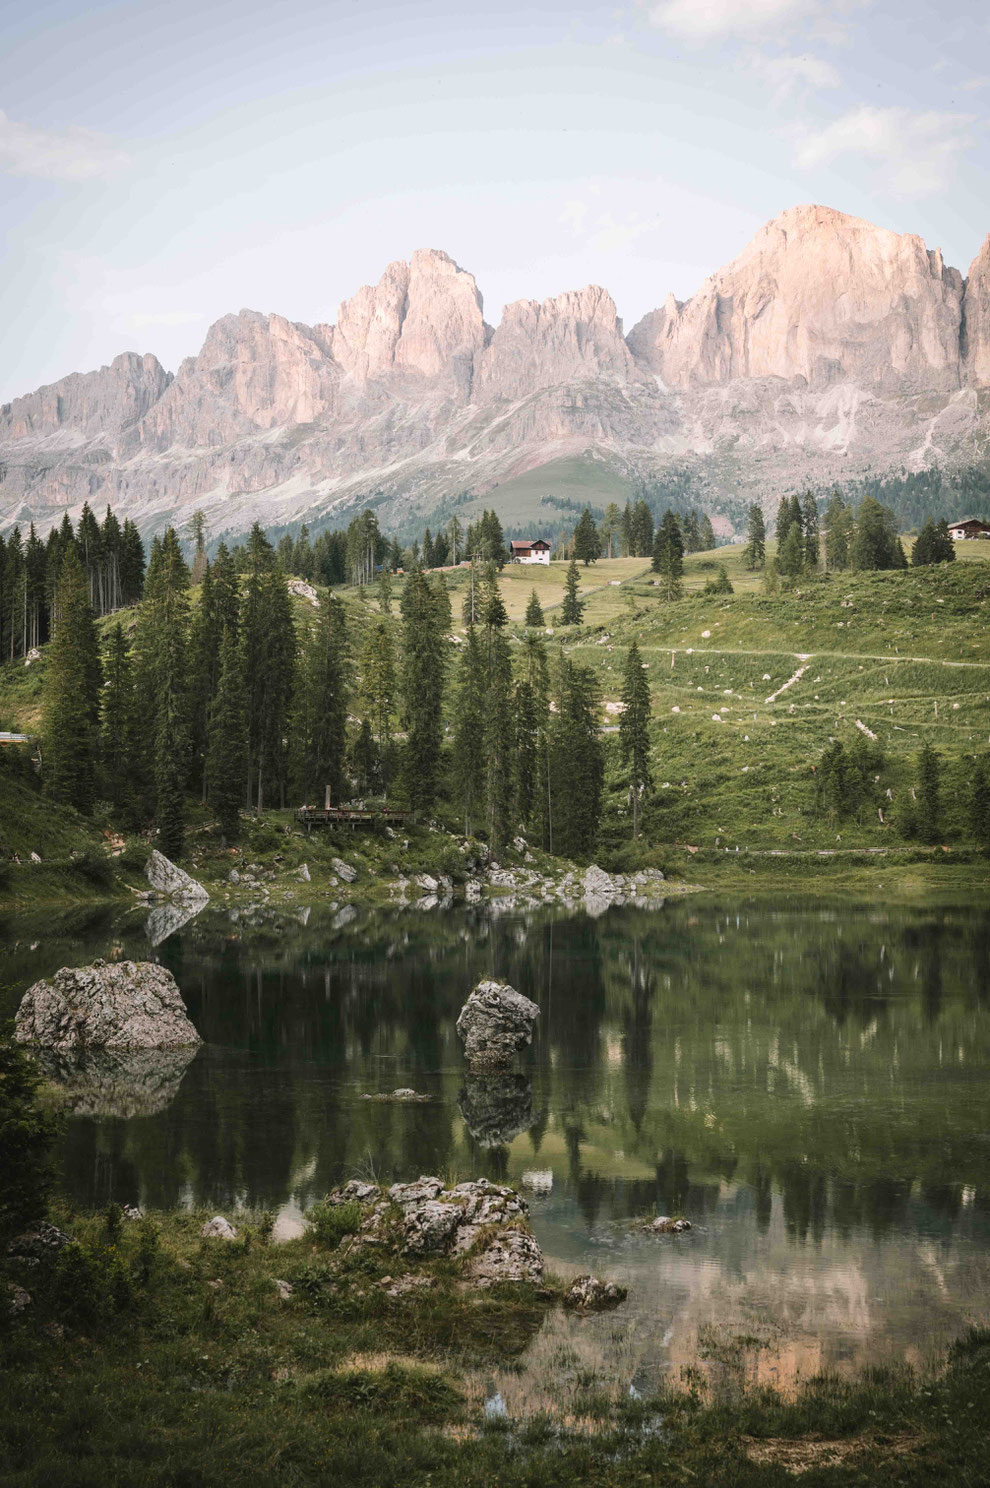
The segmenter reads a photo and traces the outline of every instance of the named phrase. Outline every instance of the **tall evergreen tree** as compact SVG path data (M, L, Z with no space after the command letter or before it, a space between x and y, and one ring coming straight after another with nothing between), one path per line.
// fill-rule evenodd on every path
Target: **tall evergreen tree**
M443 721L443 702L446 674L446 657L450 618L446 587L434 588L428 583L421 569L415 568L405 583L400 606L403 623L401 693L407 736L404 762L407 794L411 808L422 811L431 811L438 793L442 761Z
M504 849L508 834L514 782L514 722L512 706L512 676L510 652L504 632L507 621L507 614L493 571L487 576L484 613L485 647L484 739L486 812L490 846L498 854Z
M388 620L382 618L369 629L362 658L362 696L370 717L382 764L384 787L388 787L391 737L391 722L396 703L397 683L392 629Z
M565 595L561 608L561 622L566 625L581 624L584 608L583 602L578 598L579 576L576 559L572 559L568 568L565 580Z
M656 532L653 551L652 568L660 577L662 594L668 601L680 598L682 591L683 559L683 539L676 516L668 508Z
M628 650L621 699L625 706L619 721L619 737L621 753L628 769L633 810L633 837L638 839L640 802L653 785L649 761L649 723L651 714L650 689L635 640Z
M820 539L818 505L814 494L809 490L806 494L802 511L802 528L804 551L804 565L810 572L818 571L820 560Z
M548 669L545 647L538 636L529 633L524 640L523 674L516 686L516 807L518 819L526 826L536 825L540 828L543 846L548 847L550 773L549 724L550 719Z
M298 758L298 783L304 802L322 801L326 787L330 789L332 802L337 805L344 797L347 733L346 622L343 604L334 595L324 594L321 598L318 618L303 648L293 726L293 732Z
M573 536L573 555L576 560L583 562L586 567L600 556L601 547L598 531L591 514L590 507L586 506L575 528Z
M649 557L653 551L654 535L653 517L649 506L645 500L640 499L633 506L631 515L630 534L630 552L631 556Z
M749 506L748 519L747 542L743 556L747 568L753 570L764 567L766 557L766 529L763 511L758 502L754 502Z
M824 520L826 569L831 572L844 570L849 566L852 534L852 511L838 491L835 491L825 513Z
M897 534L895 514L868 495L862 502L856 514L855 530L851 548L852 566L858 570L888 570L903 567L906 563L904 552Z
M607 557L611 559L616 556L622 539L622 530L623 516L617 504L611 501L606 507L600 529L603 550L607 552Z
M990 855L990 780L988 776L987 763L983 760L977 760L973 767L970 785L970 819L972 833L979 847Z
M244 668L237 632L233 626L227 626L221 640L217 691L210 710L206 757L206 775L209 800L219 822L222 835L226 842L236 841L240 832L240 806L243 800L243 783L247 760L247 716Z
M593 850L600 818L604 771L604 763L597 716L600 697L597 681L591 669L578 666L561 656L557 684L557 712L551 724L552 828L551 851L568 856L584 857Z
M70 551L63 561L53 613L53 635L44 683L42 722L42 765L45 790L54 799L88 813L95 797L99 751L99 701L101 674L96 632L87 579L75 551Z
M705 514L702 519L700 535L701 551L710 551L716 549L717 543L712 523L709 515Z
M789 498L785 496L779 502L775 528L775 532L779 553L787 536L793 521L793 510Z
M805 561L805 548L799 523L790 523L783 544L778 548L777 563L779 571L784 577L793 579L799 576L803 570Z
M947 523L944 518L936 522L929 518L924 524L913 547L911 559L912 566L923 566L943 562L953 562L956 557L955 544L949 532Z
M688 554L698 552L701 546L699 520L697 511L692 508L686 515L683 527L685 550Z
M173 859L179 857L183 850L185 826L185 785L188 767L187 654L189 611L189 574L175 529L169 527L162 540L160 584L156 602L155 673L155 745L154 754L155 814L162 853Z
M106 645L103 665L104 685L101 702L101 759L104 795L117 807L131 804L133 799L132 780L135 756L138 746L135 724L135 697L133 668L122 625L117 622Z
M454 710L453 755L453 783L454 795L463 816L465 836L470 836L484 806L485 792L485 752L486 674L485 655L477 629L469 623L459 661Z
M529 599L525 615L525 626L530 627L544 627L545 619L542 607L536 589L534 588Z

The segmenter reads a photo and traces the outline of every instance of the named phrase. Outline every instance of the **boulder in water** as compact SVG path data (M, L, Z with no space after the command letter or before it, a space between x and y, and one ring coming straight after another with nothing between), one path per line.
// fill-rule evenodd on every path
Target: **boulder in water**
M464 1044L468 1061L475 1066L497 1066L509 1063L515 1054L530 1044L535 1022L539 1015L539 1006L507 984L489 980L478 984L462 1008L456 1024L457 1032Z
M58 1050L77 1050L94 1047L112 1049L175 1048L199 1044L201 1039L190 1020L174 977L166 969L151 963L122 962L111 964L99 959L88 967L60 969L51 979L37 982L25 994L15 1019L15 1037L18 1042Z
M612 1282L607 1283L589 1274L580 1276L574 1280L563 1297L563 1305L570 1309L584 1312L605 1310L619 1305L627 1297L627 1289Z
M160 852L153 849L146 865L145 874L153 890L160 895L178 902L203 904L208 901L209 895L204 887Z

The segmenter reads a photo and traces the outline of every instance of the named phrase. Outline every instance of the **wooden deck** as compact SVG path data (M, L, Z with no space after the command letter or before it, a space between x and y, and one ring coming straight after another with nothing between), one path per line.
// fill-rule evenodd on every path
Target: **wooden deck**
M301 806L297 812L298 819L308 830L315 826L326 826L349 825L353 827L381 824L403 824L409 819L410 813L389 808L370 809L346 807L323 807Z

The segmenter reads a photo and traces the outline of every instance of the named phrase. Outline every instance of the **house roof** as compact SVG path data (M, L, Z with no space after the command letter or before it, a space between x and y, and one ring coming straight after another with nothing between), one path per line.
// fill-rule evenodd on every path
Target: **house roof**
M974 525L985 527L990 527L990 525L982 519L972 517L968 517L948 524L948 530L952 530L957 528Z
M530 540L511 540L510 545L511 549L532 549L533 547L540 546L549 548L550 544L544 539L539 538Z

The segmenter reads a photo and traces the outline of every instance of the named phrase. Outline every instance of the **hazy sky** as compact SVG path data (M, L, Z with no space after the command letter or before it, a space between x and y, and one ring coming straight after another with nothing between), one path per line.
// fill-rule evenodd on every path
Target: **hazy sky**
M217 3L207 0L78 5L67 0L0 0L0 218L5 270L0 283L0 400L109 360L120 350L154 351L170 369L198 349L210 321L243 305L311 323L334 320L338 301L418 246L443 248L477 276L493 324L505 302L599 282L612 291L627 327L672 291L686 299L710 271L734 256L762 223L787 206L815 200L921 236L965 272L990 227L990 12L984 0L846 0L648 0L641 4L502 3L476 11L462 0L347 0Z

